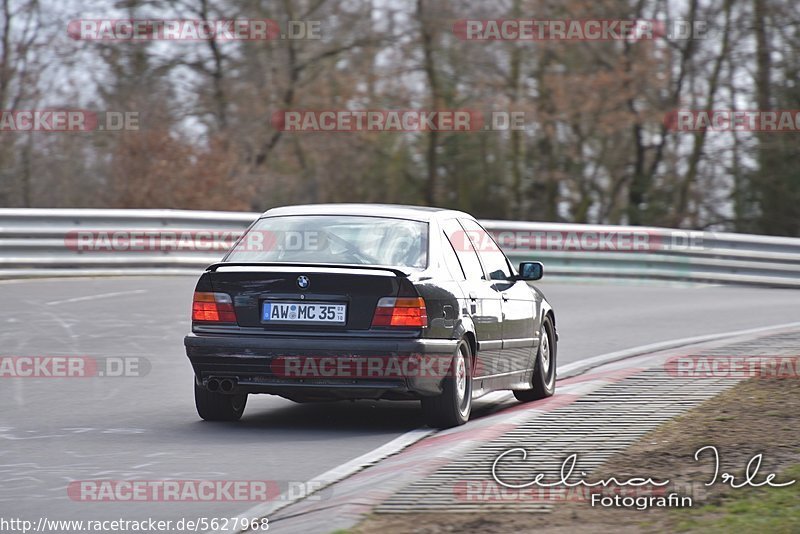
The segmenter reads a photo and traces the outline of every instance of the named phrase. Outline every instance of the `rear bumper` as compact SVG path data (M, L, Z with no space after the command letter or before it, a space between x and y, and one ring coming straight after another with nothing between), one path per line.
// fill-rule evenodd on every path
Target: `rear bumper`
M442 382L457 345L457 340L423 339L308 338L202 335L189 334L184 340L187 355L193 367L197 382L203 385L211 378L232 378L236 385L232 393L269 393L292 398L313 399L348 399L365 398L410 399L441 394Z

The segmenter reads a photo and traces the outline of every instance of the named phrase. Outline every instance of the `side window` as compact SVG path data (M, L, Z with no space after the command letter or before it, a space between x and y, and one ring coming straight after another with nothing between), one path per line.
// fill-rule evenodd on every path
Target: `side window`
M441 225L447 238L456 254L467 280L480 280L485 276L476 252L469 238L464 230L458 222L454 219L443 220Z
M446 234L442 233L442 245L441 245L444 262L448 271L453 279L458 281L462 281L466 279L459 260L451 244L447 238Z
M493 280L507 280L512 274L505 256L491 236L478 224L474 220L466 219L459 219L478 253L486 269L489 274L489 278Z

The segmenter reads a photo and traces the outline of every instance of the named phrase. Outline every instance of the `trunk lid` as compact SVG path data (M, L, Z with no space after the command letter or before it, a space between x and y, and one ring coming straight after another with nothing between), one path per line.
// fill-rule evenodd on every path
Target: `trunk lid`
M211 267L206 274L214 292L228 293L232 298L239 327L261 327L266 330L331 331L366 330L370 328L376 305L379 299L383 297L414 295L416 291L404 272L393 268L352 266L316 266L285 264L228 264L222 263ZM332 324L278 323L261 320L265 304L319 303L333 305L342 304L347 306L345 324Z

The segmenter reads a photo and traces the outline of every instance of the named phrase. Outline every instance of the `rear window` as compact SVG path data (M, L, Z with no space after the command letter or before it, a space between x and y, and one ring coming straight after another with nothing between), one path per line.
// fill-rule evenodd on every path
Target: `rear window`
M268 262L342 264L356 264L405 267L423 269L428 265L428 223L392 218L357 216L304 216L267 217L259 220L229 253L225 260L229 262Z

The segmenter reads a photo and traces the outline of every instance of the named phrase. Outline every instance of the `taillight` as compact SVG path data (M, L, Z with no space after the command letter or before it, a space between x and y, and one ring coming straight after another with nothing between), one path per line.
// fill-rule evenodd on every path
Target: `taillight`
M411 327L427 327L427 313L424 299L420 297L411 298L399 297L383 297L378 301L372 321L372 326Z
M193 301L192 312L192 320L198 322L207 322L236 323L236 316L230 295L223 293L199 292L195 292Z

